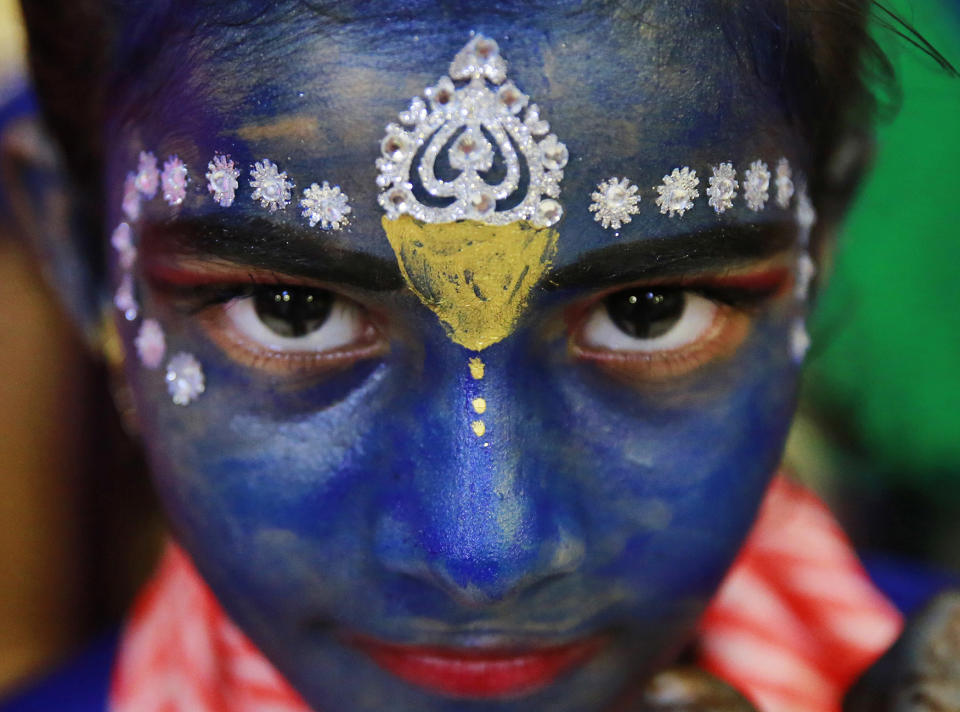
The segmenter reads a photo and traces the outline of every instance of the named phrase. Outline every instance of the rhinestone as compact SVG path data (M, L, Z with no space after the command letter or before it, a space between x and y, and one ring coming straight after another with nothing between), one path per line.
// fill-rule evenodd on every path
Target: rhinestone
M566 165L569 156L568 150L564 144L559 142L557 138L554 134L549 134L540 144L540 148L544 166L547 170L557 170L561 169Z
M546 226L552 225L559 221L563 214L563 209L558 201L549 198L544 200L540 201L536 209L536 222L541 225Z
M167 366L165 378L168 390L174 404L185 406L197 399L205 390L205 378L201 365L193 355L183 352L179 352L170 359Z

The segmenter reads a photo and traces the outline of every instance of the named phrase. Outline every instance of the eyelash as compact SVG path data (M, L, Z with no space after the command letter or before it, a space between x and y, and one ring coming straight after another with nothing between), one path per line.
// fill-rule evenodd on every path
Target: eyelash
M654 383L684 376L717 359L731 355L744 342L756 312L766 303L784 293L788 276L784 273L775 273L768 279L759 278L757 285L730 287L707 283L638 285L606 291L567 315L569 351L575 359L592 364L613 379L630 384ZM585 339L586 328L599 310L603 310L612 325L613 319L609 312L608 300L614 296L645 291L686 295L678 321L685 318L690 301L689 295L708 300L715 308L711 323L698 334L695 340L675 348L660 350L614 350L589 345ZM635 338L636 344L653 343L656 339Z
M648 383L667 380L687 374L716 359L732 354L746 338L754 314L762 305L783 292L788 280L784 270L759 278L747 278L749 286L740 285L737 278L728 279L734 286L708 282L637 285L608 290L568 310L567 317L570 351L574 358L592 364L611 377L631 383ZM310 289L304 285L276 280L255 280L252 275L247 282L177 285L165 285L173 306L184 315L199 318L210 338L236 362L275 375L317 375L346 368L360 360L382 356L390 347L371 312L339 293L317 287L317 291L330 292L335 300L355 305L366 320L361 339L347 346L324 351L272 349L240 333L227 312L231 305L255 297L264 290ZM656 351L634 350L612 350L592 347L583 341L583 330L589 316L604 307L609 297L631 291L649 290L697 295L710 301L716 308L712 323L696 341L676 348ZM687 305L685 301L679 320L685 316Z
M230 310L243 304L243 300L252 299L263 295L263 290L303 290L312 288L302 285L277 281L264 282L252 281L245 283L204 284L169 288L171 303L182 315L199 319L209 337L234 361L248 367L279 376L324 375L346 368L359 361L379 356L387 351L388 343L381 335L371 312L345 296L318 286L314 291L329 293L335 302L327 319L332 318L339 304L344 309L355 310L366 318L358 339L346 345L326 350L272 348L266 344L257 342L241 332ZM296 337L284 337L278 334L275 341L282 342Z

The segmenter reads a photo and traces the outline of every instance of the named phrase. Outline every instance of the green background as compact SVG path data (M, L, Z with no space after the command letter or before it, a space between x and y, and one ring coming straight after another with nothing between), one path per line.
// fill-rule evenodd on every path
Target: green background
M863 486L917 489L932 497L960 498L960 191L960 83L920 52L878 27L874 34L894 61L903 90L903 101L894 119L879 125L876 164L854 206L837 245L834 265L812 321L813 348L806 373L805 393L833 446L848 450L846 476L871 480ZM888 3L956 66L960 66L960 13L957 2L920 0Z

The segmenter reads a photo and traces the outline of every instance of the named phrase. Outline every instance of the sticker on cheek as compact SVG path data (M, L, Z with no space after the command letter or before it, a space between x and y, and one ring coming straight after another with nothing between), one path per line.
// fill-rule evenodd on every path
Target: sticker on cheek
M154 319L145 319L141 325L135 340L135 346L141 363L148 369L155 369L159 367L163 359L166 349L166 345L164 332L158 321Z
M136 183L136 174L131 172L126 176L123 189L122 206L122 210L127 219L131 221L135 221L139 219L141 211L141 195Z
M185 406L196 400L205 390L205 377L201 364L191 353L179 352L172 357L167 365L165 379L169 393L174 404Z

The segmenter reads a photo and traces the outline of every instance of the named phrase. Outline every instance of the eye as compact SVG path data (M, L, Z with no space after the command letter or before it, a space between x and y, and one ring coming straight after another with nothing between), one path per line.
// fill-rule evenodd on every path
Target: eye
M344 365L382 353L386 347L369 312L358 303L329 290L298 285L257 285L226 301L207 307L204 311L204 322L212 338L236 361L265 370L280 373L301 372Z
M624 351L664 351L681 347L696 341L710 328L718 310L716 303L691 291L638 289L618 292L605 298L599 307L593 311L584 326L584 344L596 348Z
M327 351L348 345L361 336L365 325L359 306L337 297L331 291L295 286L257 288L252 295L236 299L226 305L226 313L235 328L248 338L276 351Z
M749 325L747 312L690 289L650 287L636 287L612 293L597 301L588 308L573 336L573 352L579 358L596 362L609 372L635 380L657 380L685 374L714 359L731 352L743 341Z

